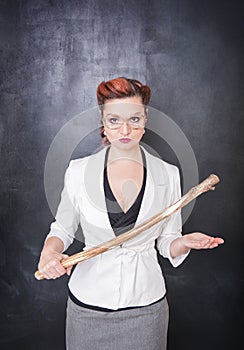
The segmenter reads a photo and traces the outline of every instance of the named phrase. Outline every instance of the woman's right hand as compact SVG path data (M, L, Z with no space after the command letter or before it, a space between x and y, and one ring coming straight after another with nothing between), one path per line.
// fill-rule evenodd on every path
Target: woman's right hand
M68 257L68 255L56 252L57 251L46 249L44 249L41 254L40 259L38 266L38 269L41 273L46 279L55 279L60 277L65 274L70 275L72 267L70 267L66 269L62 266L61 261L63 259Z

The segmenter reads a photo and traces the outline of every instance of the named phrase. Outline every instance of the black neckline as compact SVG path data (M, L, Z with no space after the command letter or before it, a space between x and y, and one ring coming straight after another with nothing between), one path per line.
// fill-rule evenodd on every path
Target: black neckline
M107 193L107 198L105 198L113 201L113 206L114 204L117 208L116 212L120 212L121 214L126 215L130 213L134 208L134 206L138 203L138 199L141 203L142 200L145 188L147 174L146 167L146 159L145 154L142 148L140 147L143 163L143 180L141 188L136 198L133 203L126 212L124 212L113 193L108 180L107 171L107 163L110 146L106 148L106 151L104 165L104 184L107 183L107 191L110 193ZM107 208L108 210L108 205Z
M140 191L137 198L128 210L124 212L117 202L116 198L114 198L113 193L110 191L109 184L106 177L106 166L105 166L104 171L104 183L103 181L105 199L107 211L108 218L110 222L110 225L116 237L117 236L132 229L135 225L140 212L145 189L146 185L146 156L142 153L144 172L143 183ZM106 153L107 157L109 151L108 149ZM140 152L143 152L142 148ZM105 165L107 164L105 161Z

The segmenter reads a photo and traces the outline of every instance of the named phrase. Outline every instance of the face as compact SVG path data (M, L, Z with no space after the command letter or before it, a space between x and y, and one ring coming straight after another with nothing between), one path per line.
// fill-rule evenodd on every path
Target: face
M107 100L104 105L103 114L103 118L107 120L109 124L103 120L104 130L106 131L106 135L111 145L122 150L129 150L134 147L138 146L139 143L144 133L144 126L146 122L146 117L143 103L141 97L137 96L123 98ZM112 129L110 128L117 124L116 129ZM138 123L139 119L141 121L138 128Z

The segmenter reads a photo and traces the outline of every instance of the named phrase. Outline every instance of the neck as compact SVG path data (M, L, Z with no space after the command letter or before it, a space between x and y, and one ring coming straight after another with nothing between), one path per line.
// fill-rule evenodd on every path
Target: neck
M115 147L111 144L109 154L109 162L111 162L115 160L118 160L122 158L139 162L141 163L142 161L142 157L141 153L140 146L139 144L132 148L128 150L122 150Z

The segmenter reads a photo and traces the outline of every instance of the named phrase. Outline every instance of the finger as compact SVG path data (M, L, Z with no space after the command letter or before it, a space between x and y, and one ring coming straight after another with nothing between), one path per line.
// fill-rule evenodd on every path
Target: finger
M65 259L69 257L70 256L66 254L62 254L62 258Z
M218 244L217 243L214 243L208 248L211 249L218 247Z
M214 238L209 247L211 249L216 247L220 244L223 244L224 242L225 241L221 238L215 237L217 238Z
M42 274L45 279L50 279L50 275L49 274L46 266L39 266L39 267L38 269L41 274Z
M205 247L209 246L209 245L211 242L212 241L211 238L207 238L202 240L201 239L200 244L201 248L205 248Z
M66 273L66 269L60 264L58 264L55 266L54 273L55 271L55 276L56 274L58 278L59 277Z
M53 268L54 266L54 271L52 272L54 272L56 277L59 277L65 274L66 272L66 270L63 266L61 262L66 258L69 257L67 254L60 254L58 258L58 260L53 260L52 263Z
M58 264L61 264L57 261L51 261L40 271L46 279L54 279L59 277L63 274L65 273L65 269L61 266L61 267L64 271L64 273L60 273L58 266Z
M221 242L217 241L215 241L212 243L211 248L213 247L214 248L219 246L219 245L224 243L223 239Z
M220 238L221 237L216 237L215 240L215 242L219 244L223 244L224 243L224 239Z
M54 269L50 271L49 270L48 277L49 275L49 279L56 279L62 276L63 274L64 276L65 271L64 273L60 273L58 270Z
M58 278L62 276L63 274L64 276L65 271L63 272L61 272L56 269L55 269L51 271L50 274L51 278Z
M218 246L219 244L223 244L224 242L225 241L221 238L217 237L210 237L209 241L207 242L203 245L203 249L214 248Z
M53 272L52 274L49 270L48 272L42 272L42 274L45 278L46 279L50 280L51 279L52 279L54 275L53 276Z
M72 268L72 265L70 268L69 266L66 270L67 275L70 276Z
M196 249L208 249L212 243L213 242L213 238L209 237L211 238L207 238L206 240L206 238L199 241L200 242L195 242Z
M214 238L212 237L210 237L206 242L204 245L205 250L206 249L210 247L214 242Z

